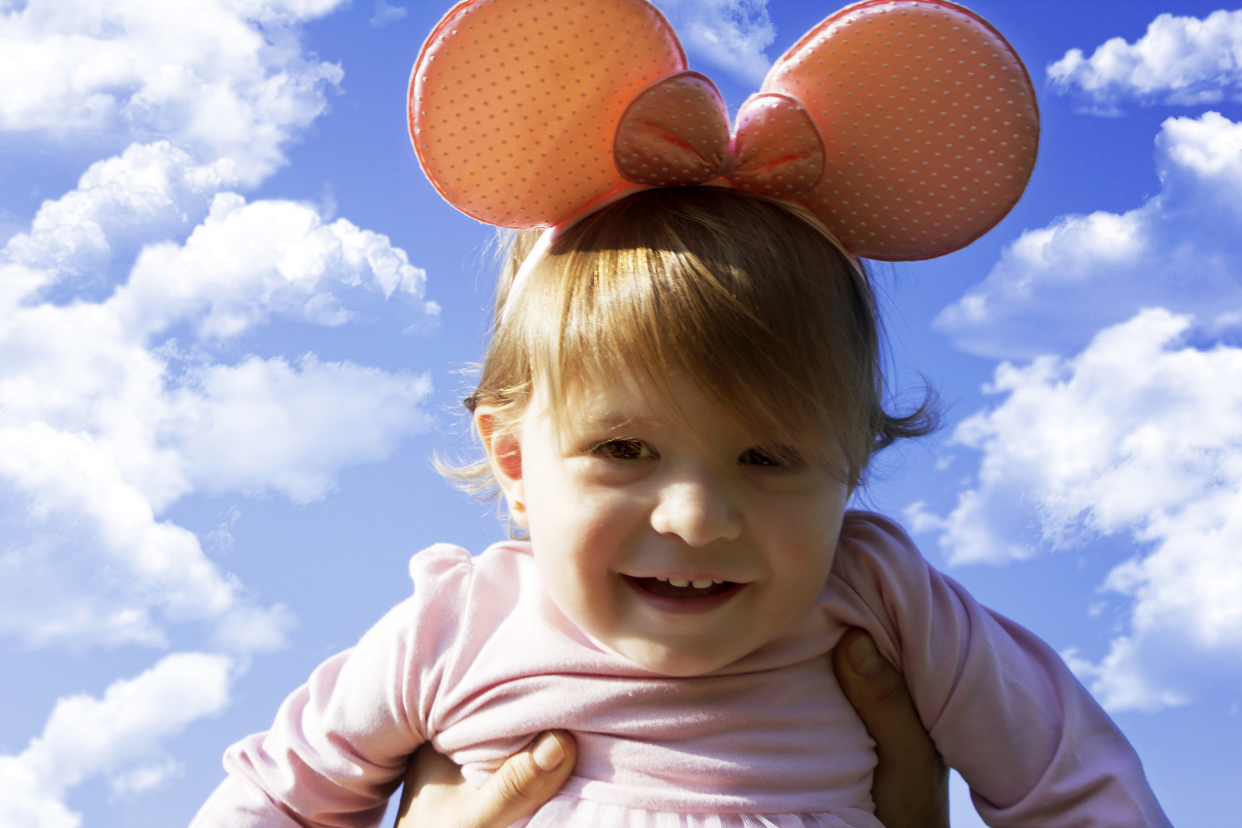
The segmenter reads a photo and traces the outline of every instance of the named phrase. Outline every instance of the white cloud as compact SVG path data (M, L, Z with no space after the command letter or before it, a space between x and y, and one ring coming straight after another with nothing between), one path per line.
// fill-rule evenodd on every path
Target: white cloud
M236 545L236 541L232 533L232 528L241 516L240 510L235 506L231 506L221 515L222 519L216 529L212 530L205 535L204 539L209 551L214 554L225 555L232 551Z
M234 366L215 365L194 371L187 385L179 389L172 400L176 415L168 429L187 465L190 482L198 491L255 493L274 488L300 504L321 498L333 487L335 475L346 466L381 461L391 454L402 439L424 429L429 423L417 406L432 388L428 377L389 373L348 363L322 363L310 354L302 359L296 370L281 358L266 360L251 357Z
M233 337L277 314L331 326L345 324L356 314L341 305L336 290L362 287L379 289L386 298L398 292L416 300L416 318L439 313L434 303L422 303L426 272L410 265L405 252L391 246L386 236L362 230L343 218L324 226L314 206L291 202L267 200L248 204L237 193L217 193L205 222L196 228L184 245L168 243L147 246L138 259L129 282L109 301L109 307L129 330L157 332L184 318L194 317L200 334L208 338Z
M141 244L148 241L183 237L206 215L213 195L236 182L231 161L224 159L205 166L197 163L190 155L165 141L147 145L133 144L120 155L94 163L81 177L76 188L59 199L44 201L30 226L6 241L2 261L22 266L38 283L25 283L9 280L0 286L0 307L30 296L34 290L68 282L67 289L76 293L84 288L107 286L114 263L128 265Z
M388 24L404 18L408 15L408 11L404 7L394 6L387 3L383 0L379 0L375 5L375 13L370 19L370 25L377 28L386 26Z
M174 625L191 625L217 654L177 653L135 679L114 683L100 699L78 696L61 699L43 731L20 756L0 756L0 828L69 828L83 821L63 801L69 788L102 773L117 796L140 794L180 774L182 767L159 747L164 739L228 705L229 676L243 670L253 655L283 647L295 616L281 604L264 606L205 552L194 533L162 517L169 505L194 493L277 493L301 504L325 496L346 467L382 460L429 422L420 405L431 388L426 376L304 356L245 355L274 343L261 329L274 320L327 327L401 319L406 330L427 330L439 312L425 297L425 274L385 237L301 203L267 200L248 203L233 190L255 186L284 162L284 149L326 108L326 91L341 82L342 69L303 51L297 27L344 4L345 0L0 0L0 132L25 132L50 151L117 153L90 166L72 191L44 203L29 226L0 206L0 635L30 647L171 646ZM221 553L229 547L235 512L207 539ZM390 20L405 12L385 5Z
M1242 523L1242 349L1220 345L1204 350L1185 345L1192 321L1156 308L1100 333L1083 352L1068 360L1044 356L1023 367L1005 363L997 369L991 392L1006 395L1001 404L965 419L954 432L954 442L983 452L977 483L960 494L956 508L942 519L915 503L908 515L918 530L940 532L940 544L952 563L1000 562L1078 545L1094 537L1120 534L1144 551L1112 569L1102 588L1130 601L1128 623L1098 664L1070 652L1071 662L1108 708L1152 708L1184 701L1215 679L1206 673L1212 663L1242 672Z
M431 388L427 377L336 362L234 356L238 338L277 317L328 327L366 318L366 309L392 298L411 329L433 325L438 307L424 300L425 274L385 237L340 219L326 224L313 206L283 201L246 202L230 188L255 183L280 162L280 148L323 109L323 84L340 78L339 68L303 56L293 27L334 8L340 0L197 0L174 4L146 0L33 2L0 9L0 70L24 81L0 88L0 129L63 133L77 141L101 131L126 144L134 136L165 135L91 165L71 192L43 204L29 228L8 238L0 254L0 631L33 646L168 645L169 624L206 624L215 645L242 657L281 646L293 616L281 606L262 608L208 557L192 532L158 518L169 505L194 492L277 492L301 503L325 496L344 467L385 459L399 442L428 424L418 405ZM132 790L152 777L140 773L127 783ZM169 338L173 333L192 340L185 349Z
M0 555L0 632L37 646L133 643L166 647L168 624L192 621L216 626L216 643L238 653L279 647L292 618L283 608L259 609L206 557L193 533L156 518L162 509L192 492L278 492L300 503L323 497L344 467L382 460L429 421L418 405L431 389L426 376L382 371L344 362L248 357L230 365L214 361L211 346L279 316L316 324L339 325L359 315L345 303L356 294L405 297L407 316L416 322L434 317L435 306L422 300L426 276L384 238L341 219L325 226L311 206L274 200L247 204L236 193L216 192L223 180L167 144L136 148L91 168L78 189L43 207L30 232L14 237L0 254L0 283L8 287L0 307L0 524L5 527ZM143 248L127 280L103 301L89 301L65 274L90 273L113 248L112 239L175 233L188 214L208 214L184 243L162 242ZM175 325L189 325L201 339L187 355L160 339ZM60 280L70 301L54 302L37 298Z
M155 522L148 499L124 482L115 463L88 435L59 432L41 423L0 429L0 483L5 509L0 512L6 543L0 556L1 586L0 632L15 635L36 646L60 639L106 643L136 642L164 647L167 642L150 612L159 609L181 620L221 616L236 600L237 585L221 574L203 555L193 534L175 525Z
M1202 19L1162 14L1153 20L1144 36L1131 45L1121 38L1113 38L1098 47L1089 59L1080 49L1071 49L1064 57L1048 66L1048 77L1060 92L1074 94L1086 101L1091 109L1101 114L1118 114L1122 103L1132 101L1147 104L1201 105L1219 102L1227 96L1236 98L1242 90L1242 11L1219 10Z
M167 656L152 668L132 679L115 681L99 699L83 694L59 699L42 732L20 755L0 757L0 828L78 828L83 820L63 803L64 792L89 778L103 773L111 777L113 790L121 794L155 786L177 771L177 765L159 754L162 742L182 731L192 720L220 712L229 701L230 661L224 656L199 653L178 653Z
M175 760L165 758L165 760L142 766L112 776L109 783L114 793L122 796L141 793L162 786L171 779L183 775L183 766Z
M123 479L115 461L86 434L61 433L40 422L20 428L0 427L0 525L5 544L0 549L0 634L16 637L28 646L136 644L167 647L166 624L196 621L215 625L217 645L243 656L281 647L293 616L280 605L265 609L253 605L235 580L206 558L195 535L180 526L156 520L149 500Z
M1107 212L1061 217L1045 228L1026 231L1005 249L989 275L938 316L934 326L951 336L958 347L976 354L1002 358L1030 358L1041 352L1067 353L1082 347L1099 328L1120 322L1147 306L1195 314L1210 331L1237 325L1242 306L1242 248L1237 241L1237 226L1242 217L1242 126L1212 111L1197 118L1166 119L1155 144L1162 191L1139 207L1121 215Z
M324 87L341 82L341 67L305 56L297 40L296 26L334 10L343 0L270 0L247 2L220 0L110 0L30 0L19 7L0 11L0 75L9 80L0 87L0 130L36 131L75 141L99 142L117 149L131 142L168 138L177 146L209 161L231 158L240 181L253 186L283 162L282 147L325 109Z
M776 30L766 10L767 0L656 0L656 4L666 15L689 53L733 75L739 80L758 87L771 65L764 51L774 41Z
M265 371L269 379L280 379L288 399L321 393L320 416L340 426L344 410L377 427L355 429L376 439L361 438L354 444L367 458L424 419L411 410L413 401L428 390L425 379L339 366L292 372L281 360L224 367L209 361L210 346L281 316L315 324L339 325L360 315L346 303L374 297L402 297L407 325L434 322L438 307L423 300L425 275L382 235L360 229L343 218L325 226L312 206L290 202L264 201L249 204L232 192L211 193L221 182L172 147L134 147L122 157L95 165L76 191L43 206L30 233L16 235L0 253L0 345L7 354L0 375L0 424L43 422L70 432L86 431L115 458L125 478L160 508L188 491L185 457L177 457L178 434L188 433L187 416L197 423L224 423L223 410L240 405L242 388L261 393L257 385L229 381ZM183 244L167 241L145 247L122 285L101 302L86 301L71 280L65 302L39 301L40 292L69 272L87 271L112 249L112 239L141 234L142 226L160 238L199 213L208 215ZM171 327L187 324L203 338L187 368L176 375L169 363L179 362L176 348L153 348ZM288 444L319 437L318 419L288 411ZM328 458L311 474L321 480L302 490L324 491L322 477L336 473L347 452L319 452L303 441L305 451ZM407 405L407 424L399 425L385 410L363 414L358 399L387 407L398 399ZM356 397L335 399L324 389L330 376ZM297 487L287 481L267 484L288 493ZM97 245L73 243L77 233L98 241Z

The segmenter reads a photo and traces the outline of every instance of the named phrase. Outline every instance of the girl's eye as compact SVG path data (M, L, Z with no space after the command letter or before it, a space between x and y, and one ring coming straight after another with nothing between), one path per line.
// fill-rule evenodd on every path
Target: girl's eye
M794 449L787 447L782 447L778 449L769 449L756 447L745 450L739 458L740 464L768 468L786 468L797 467L803 463L801 456Z
M641 441L632 439L620 438L605 441L594 446L590 449L590 453L614 460L635 460L648 458L654 456L652 451Z

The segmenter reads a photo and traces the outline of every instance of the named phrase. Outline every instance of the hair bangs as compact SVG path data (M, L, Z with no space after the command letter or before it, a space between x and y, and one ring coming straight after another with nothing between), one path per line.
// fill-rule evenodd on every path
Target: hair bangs
M619 201L586 218L560 236L519 286L511 281L538 234L528 232L514 235L497 297L497 323L474 397L500 405L514 423L526 414L537 384L555 421L572 416L574 395L618 381L644 392L655 391L677 411L677 386L689 382L739 426L762 440L794 445L831 466L851 485L859 484L873 452L897 437L926 433L934 424L930 399L908 418L891 417L884 411L880 343L873 296L865 273L844 254L823 228L809 221L793 207L727 188L701 187L649 189Z

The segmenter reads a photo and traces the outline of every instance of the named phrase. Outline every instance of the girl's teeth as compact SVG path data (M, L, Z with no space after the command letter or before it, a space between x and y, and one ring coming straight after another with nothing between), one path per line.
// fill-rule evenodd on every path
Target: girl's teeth
M724 582L707 579L690 581L685 579L674 577L656 576L656 580L662 582L666 582L675 587L681 588L691 586L697 589L704 589Z

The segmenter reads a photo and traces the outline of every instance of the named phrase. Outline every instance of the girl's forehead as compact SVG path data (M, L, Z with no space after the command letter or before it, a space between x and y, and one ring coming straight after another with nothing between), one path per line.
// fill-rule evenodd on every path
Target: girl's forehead
M532 403L532 413L549 417L557 430L568 436L583 430L598 431L637 429L683 433L693 439L716 438L730 441L761 444L775 440L790 442L786 428L776 423L758 429L747 427L728 405L714 399L681 373L671 372L664 382L618 377L568 383L559 406L537 382Z
M714 418L724 414L722 407L716 404L682 371L671 369L661 381L619 368L615 372L602 376L597 372L577 372L572 376L562 376L560 400L553 399L552 383L535 378L532 401L543 406L544 412L556 416L641 419L658 420L675 418L680 412L692 409L697 413Z

